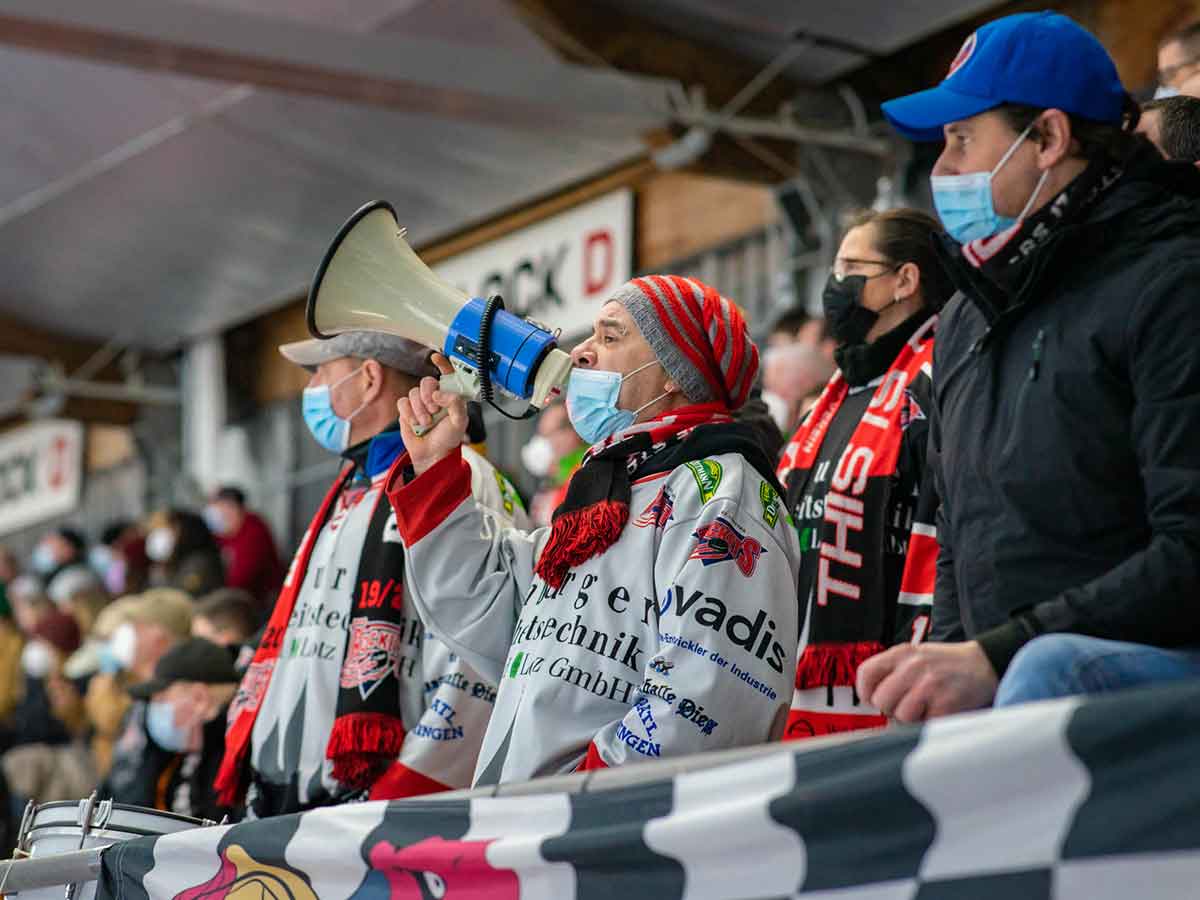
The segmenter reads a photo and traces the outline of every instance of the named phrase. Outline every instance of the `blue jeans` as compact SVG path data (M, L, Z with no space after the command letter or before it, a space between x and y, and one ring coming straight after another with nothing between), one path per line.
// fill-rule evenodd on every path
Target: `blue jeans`
M1108 692L1152 684L1200 677L1200 648L1188 647L1171 649L1064 633L1039 636L1020 649L1011 662L999 685L994 703L997 707L1066 696Z

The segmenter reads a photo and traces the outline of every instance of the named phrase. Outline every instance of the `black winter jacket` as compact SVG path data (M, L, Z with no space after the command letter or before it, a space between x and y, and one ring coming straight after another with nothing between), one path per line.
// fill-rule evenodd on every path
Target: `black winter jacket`
M1131 160L1123 176L1075 225L1065 225L1022 262L1016 291L1003 292L964 261L956 245L942 247L959 292L943 312L935 353L930 462L943 505L938 522L940 545L932 640L977 639L999 675L1022 644L1043 632L1069 632L1163 646L1200 645L1200 174L1191 166L1164 163L1146 148Z

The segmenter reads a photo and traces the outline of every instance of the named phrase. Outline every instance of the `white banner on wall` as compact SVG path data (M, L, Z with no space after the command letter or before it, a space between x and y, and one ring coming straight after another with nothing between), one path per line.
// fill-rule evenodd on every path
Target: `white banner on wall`
M493 242L451 258L433 267L438 275L473 297L485 298L498 292L503 298L507 310L561 330L569 338L588 333L603 301L632 274L633 192L624 188L512 233Z
M84 431L81 423L67 420L45 420L0 435L0 535L5 535L74 511L80 503L82 482Z

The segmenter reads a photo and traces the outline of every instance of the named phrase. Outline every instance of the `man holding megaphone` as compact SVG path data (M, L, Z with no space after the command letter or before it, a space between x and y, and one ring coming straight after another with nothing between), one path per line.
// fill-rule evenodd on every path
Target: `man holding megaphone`
M738 307L705 284L676 276L650 276L628 282L602 307L592 336L574 349L566 399L571 423L591 446L549 528L529 532L491 525L471 500L470 471L460 450L467 420L464 399L427 377L397 404L406 453L390 471L386 485L407 551L409 597L432 632L500 688L474 777L478 785L765 742L781 736L791 698L798 638L797 539L782 505L773 466L748 428L732 420L754 383L759 357ZM433 358L445 376L452 367L440 354Z
M245 805L251 817L279 815L360 798L384 799L468 786L494 695L494 686L429 635L404 593L406 559L393 514L381 491L386 474L405 446L393 415L398 399L434 369L423 346L391 334L346 331L329 340L305 340L281 346L281 355L312 373L302 401L303 417L315 441L346 461L302 539L261 640L229 709L225 755L215 785L224 806ZM490 510L510 509L518 525L525 518L506 481L479 455L464 447L469 494Z

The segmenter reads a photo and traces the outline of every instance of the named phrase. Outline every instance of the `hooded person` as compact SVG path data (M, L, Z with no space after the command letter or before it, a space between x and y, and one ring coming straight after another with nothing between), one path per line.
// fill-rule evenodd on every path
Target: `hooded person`
M536 530L489 529L469 499L469 471L458 448L466 419L463 402L427 378L399 406L408 453L389 474L388 488L409 557L410 597L432 631L500 687L475 776L479 785L765 742L781 736L792 692L798 624L796 592L797 540L782 504L773 460L764 453L750 426L732 420L754 383L759 355L736 306L704 283L676 276L648 276L624 284L601 308L592 336L575 348L566 402L572 423L590 447L549 527ZM412 431L444 407L449 414L421 438Z
M281 346L281 355L313 373L301 399L304 419L315 441L345 462L301 540L256 651L230 706L225 753L215 782L221 805L238 808L244 801L249 817L278 815L364 798L387 799L467 786L490 710L494 688L439 642L428 638L406 592L406 559L394 515L382 492L385 475L406 448L395 418L396 401L431 371L427 349L402 338L380 333L348 332L327 340L307 340ZM462 450L472 472L467 492L494 515L503 516L506 506L520 522L524 516L511 485L475 451Z

